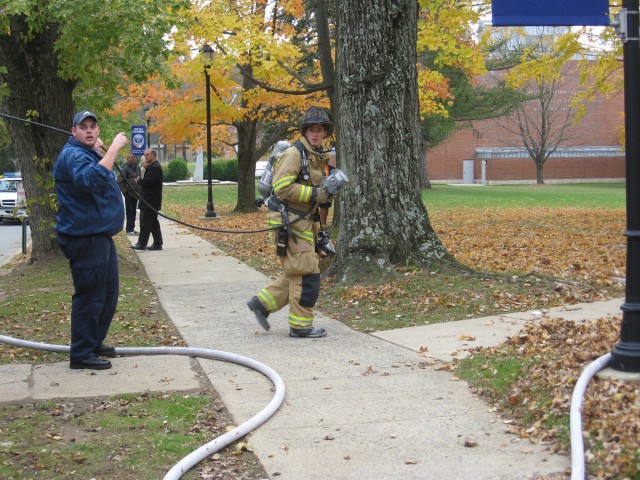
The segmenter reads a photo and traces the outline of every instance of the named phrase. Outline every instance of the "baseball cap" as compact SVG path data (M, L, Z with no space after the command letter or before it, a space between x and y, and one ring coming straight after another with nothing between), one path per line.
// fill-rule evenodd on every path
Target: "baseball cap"
M85 119L89 117L93 118L97 123L97 117L93 112L86 110L84 110L77 113L76 114L73 119L73 123L72 126L74 127Z

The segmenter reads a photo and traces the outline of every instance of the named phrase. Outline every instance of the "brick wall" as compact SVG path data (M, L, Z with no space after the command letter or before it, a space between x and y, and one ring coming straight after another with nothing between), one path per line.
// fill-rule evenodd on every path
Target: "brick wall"
M470 127L456 131L447 142L427 151L427 167L430 180L436 183L441 182L459 183L463 181L463 160L474 159L475 182L479 183L482 178L482 161L475 150L479 148L501 149L523 146L521 138L506 129L512 129L516 123L513 117L473 122ZM570 125L567 129L567 139L559 145L563 147L613 147L619 150L623 133L624 119L623 93L621 92L607 99L600 96L586 104L586 113L578 123ZM571 157L550 158L546 161L543 173L545 181L604 181L614 179L622 180L625 176L625 165L623 153L621 150L619 156L587 157ZM533 160L526 158L489 158L486 165L486 183L499 182L536 182L536 170ZM557 95L558 102L567 101L575 91L580 89L579 81L578 62L569 62L565 72L567 81Z

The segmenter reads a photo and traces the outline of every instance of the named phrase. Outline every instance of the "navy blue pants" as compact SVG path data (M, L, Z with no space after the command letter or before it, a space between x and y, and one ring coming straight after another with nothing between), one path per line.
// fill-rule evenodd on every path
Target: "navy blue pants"
M125 192L124 197L125 204L126 222L126 232L133 232L135 229L136 212L138 199L133 195Z
M114 242L109 235L98 235L75 237L58 234L58 243L69 262L75 291L72 297L70 361L75 362L92 357L95 348L103 342L107 334L117 307L119 287L118 257Z

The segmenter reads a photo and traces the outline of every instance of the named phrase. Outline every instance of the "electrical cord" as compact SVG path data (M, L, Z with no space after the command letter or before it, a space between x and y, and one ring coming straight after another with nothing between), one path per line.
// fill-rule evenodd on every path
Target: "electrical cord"
M125 185L129 193L131 194L160 216L166 219L190 228L217 233L248 234L267 232L292 225L300 221L312 212L316 204L311 204L309 209L301 216L285 224L262 229L248 230L228 230L214 229L191 224L182 221L164 214L154 208L141 197L129 184L120 167L116 162L114 165L116 169L125 179ZM46 128L69 135L71 135L71 132L55 127L41 123L17 117L0 112L0 117L2 117ZM106 152L107 150L103 145L102 149Z
M300 221L312 212L316 204L311 204L310 208L299 217L291 221L272 227L262 229L248 230L226 230L216 229L190 224L164 214L154 208L140 196L126 180L124 183L127 190L130 194L143 203L150 209L162 217L173 222L180 224L187 227L203 231L207 231L217 233L248 234L267 232L281 228L290 226ZM113 163L119 173L125 178L121 168L117 163Z
M117 347L115 353L119 355L179 355L217 360L223 361L240 365L253 369L266 376L273 383L275 390L272 400L258 413L232 430L214 439L190 453L174 465L162 479L166 480L174 480L179 479L189 470L207 457L214 454L230 444L246 435L268 420L281 406L285 397L285 387L282 379L277 372L266 365L251 358L223 351L199 348L177 347ZM66 346L27 341L6 336L0 334L0 342L20 347L62 353L68 353L70 348Z

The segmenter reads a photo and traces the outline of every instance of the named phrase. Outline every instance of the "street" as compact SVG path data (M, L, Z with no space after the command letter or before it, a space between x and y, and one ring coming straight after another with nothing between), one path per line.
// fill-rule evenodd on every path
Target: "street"
M13 256L22 251L22 225L16 222L0 221L0 266L6 262ZM27 235L27 243L30 239L30 229L27 225L26 231Z

